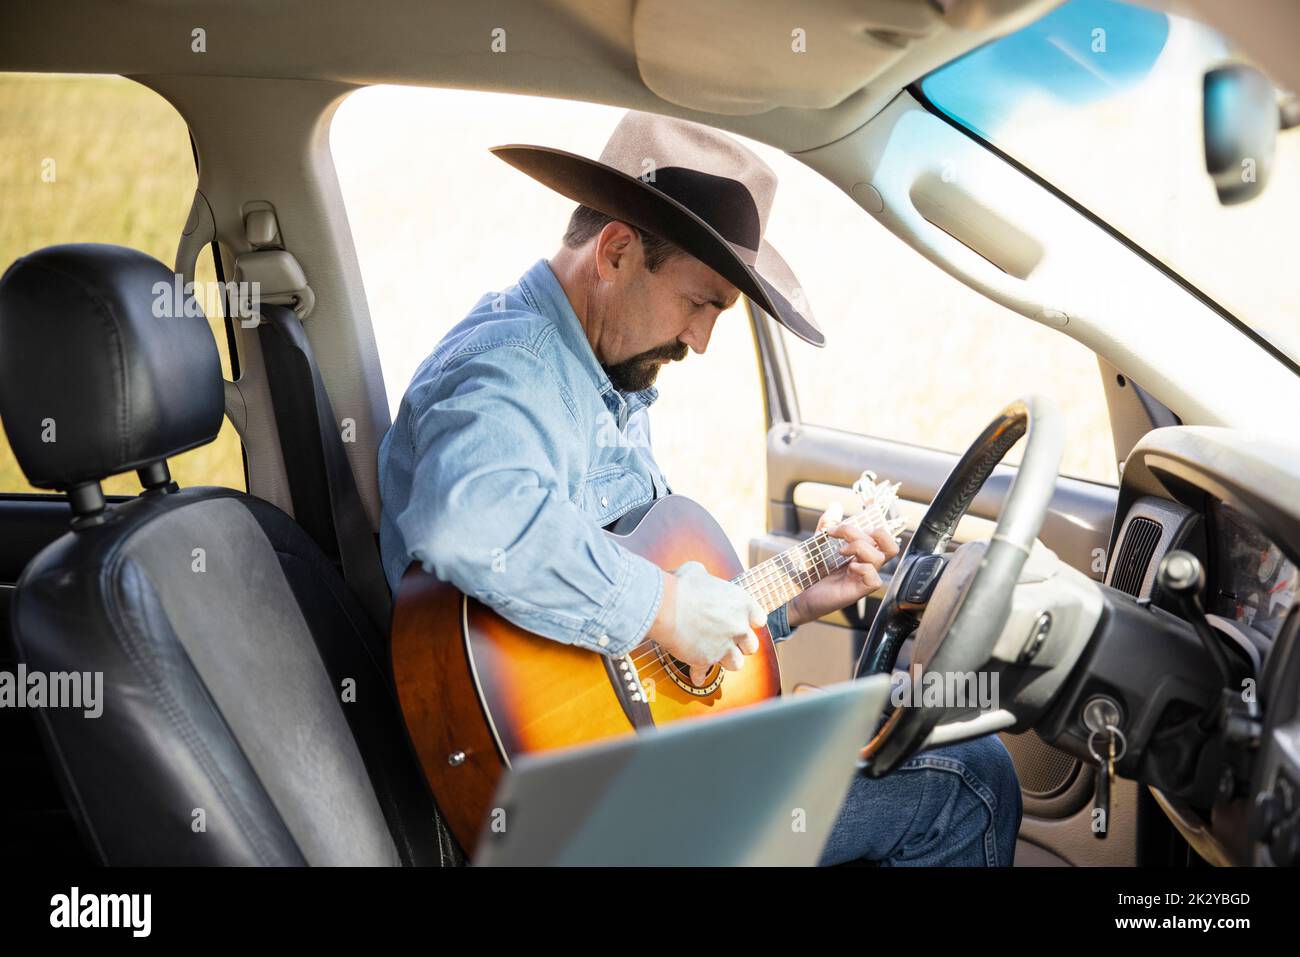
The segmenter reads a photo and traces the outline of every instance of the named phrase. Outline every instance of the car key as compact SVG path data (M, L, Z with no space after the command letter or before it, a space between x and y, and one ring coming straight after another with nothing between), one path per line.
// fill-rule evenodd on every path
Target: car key
M1095 838L1105 839L1108 834L1111 792L1115 771L1116 749L1116 729L1114 725L1107 725L1105 731L1107 735L1107 752L1105 760L1099 760L1096 787L1094 795L1092 828Z

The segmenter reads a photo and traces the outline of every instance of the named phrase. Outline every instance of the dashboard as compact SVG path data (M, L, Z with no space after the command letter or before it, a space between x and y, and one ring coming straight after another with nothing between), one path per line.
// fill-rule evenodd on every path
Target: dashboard
M1136 443L1124 465L1105 583L1182 617L1182 607L1162 594L1156 578L1160 560L1173 548L1192 552L1205 568L1205 587L1201 597L1206 623L1223 638L1225 648L1237 648L1256 680L1255 726L1229 744L1244 786L1216 799L1213 807L1189 808L1153 787L1156 800L1185 838L1207 859L1217 863L1300 864L1300 608L1296 604L1300 558L1300 444L1221 427L1173 426L1152 430Z
M1189 551L1199 559L1206 573L1206 586L1200 597L1205 611L1213 617L1238 624L1265 647L1276 639L1296 599L1300 578L1300 540L1266 532L1251 496L1219 497L1225 491L1206 475L1196 475L1190 470L1180 477L1158 468L1146 478L1159 477L1159 494L1142 494L1143 489L1126 483L1127 498L1121 493L1122 520L1114 546L1116 559L1108 565L1106 583L1139 599L1146 599L1177 614L1182 613L1162 596L1155 580L1160 560L1174 548ZM1300 449L1295 467L1300 471Z

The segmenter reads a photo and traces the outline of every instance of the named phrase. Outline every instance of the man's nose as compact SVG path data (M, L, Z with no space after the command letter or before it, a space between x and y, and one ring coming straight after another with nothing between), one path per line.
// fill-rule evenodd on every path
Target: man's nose
M717 316L715 316L691 324L686 331L678 338L683 342L697 354L705 354Z

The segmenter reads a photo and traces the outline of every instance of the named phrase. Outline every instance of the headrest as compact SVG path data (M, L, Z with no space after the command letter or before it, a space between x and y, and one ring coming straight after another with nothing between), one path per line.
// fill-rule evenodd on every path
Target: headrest
M219 356L212 333L195 300L175 293L183 280L154 258L133 249L104 244L69 244L45 248L16 260L0 279L0 417L17 461L33 486L61 490L144 467L213 440L221 426L224 409L223 386Z

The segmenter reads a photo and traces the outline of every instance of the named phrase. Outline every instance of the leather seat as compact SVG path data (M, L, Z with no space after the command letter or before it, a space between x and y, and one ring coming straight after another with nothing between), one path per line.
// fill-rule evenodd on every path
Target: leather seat
M69 492L72 528L31 561L14 592L11 615L14 642L28 671L102 673L102 715L88 718L82 709L46 707L38 711L44 742L87 844L106 864L439 864L460 859L416 763L369 621L320 547L286 514L260 499L225 488L176 488L165 459L213 440L223 420L223 387L218 355L208 324L191 303L189 316L154 289L172 289L173 272L143 253L110 245L53 246L17 260L0 281L0 415L19 463L33 486ZM99 480L135 469L147 491L126 503L106 504Z

